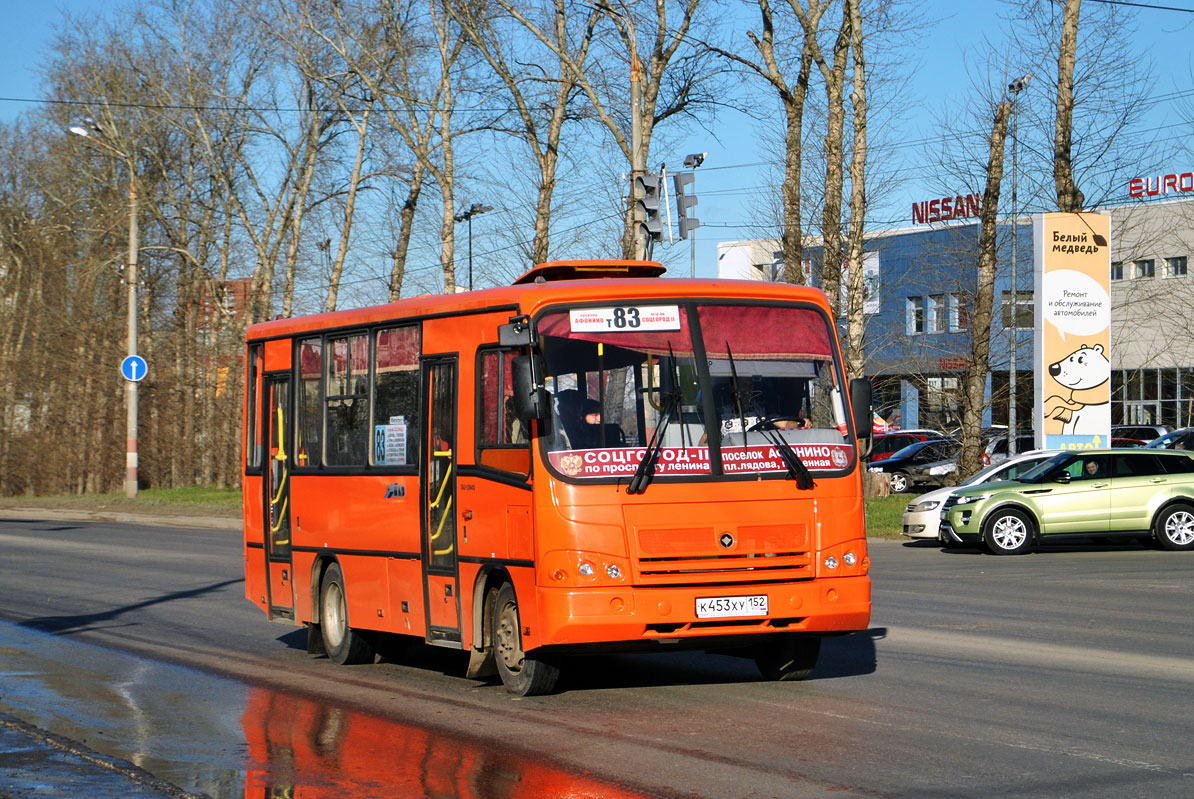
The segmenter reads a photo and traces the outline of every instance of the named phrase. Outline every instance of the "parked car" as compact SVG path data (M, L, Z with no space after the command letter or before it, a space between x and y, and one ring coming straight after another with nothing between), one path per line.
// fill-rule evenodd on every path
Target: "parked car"
M991 465L1000 463L1008 458L1008 441L1009 437L1006 432L991 438L987 445L981 458L984 465ZM1016 453L1030 451L1036 447L1035 440L1035 434L1031 432L1019 432L1016 438Z
M1138 439L1148 442L1165 435L1171 431L1170 427L1163 425L1125 424L1123 425L1113 425L1111 429L1112 438L1129 438Z
M897 451L911 444L928 440L942 439L946 436L940 431L928 429L911 429L875 435L872 440L872 445L867 458L872 462L883 460L889 457Z
M958 448L957 442L949 439L930 439L910 444L877 463L872 462L868 467L870 473L887 473L892 493L903 493L915 485L924 484L943 486L949 481L952 470L934 475L919 467L954 459Z
M954 544L982 544L990 553L1004 555L1025 553L1036 541L1069 537L1099 537L1132 535L1153 537L1165 550L1194 550L1194 453L1141 449L1063 451L1012 480L971 486L956 491L943 503L940 527L940 540Z
M958 485L940 488L916 497L907 507L902 519L904 536L915 539L938 539L942 504L954 493L962 488L988 482L994 482L1014 479L1039 463L1058 454L1061 450L1035 450L1011 457L998 464L987 466Z
M1194 450L1194 428L1183 428L1165 434L1149 442L1146 447L1154 449Z

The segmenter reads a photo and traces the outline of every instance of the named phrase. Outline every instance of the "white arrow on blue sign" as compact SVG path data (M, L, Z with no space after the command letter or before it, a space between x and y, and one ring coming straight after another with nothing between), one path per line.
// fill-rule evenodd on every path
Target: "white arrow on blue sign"
M135 355L129 355L121 362L121 373L126 380L137 382L142 380L147 375L147 363L141 356Z

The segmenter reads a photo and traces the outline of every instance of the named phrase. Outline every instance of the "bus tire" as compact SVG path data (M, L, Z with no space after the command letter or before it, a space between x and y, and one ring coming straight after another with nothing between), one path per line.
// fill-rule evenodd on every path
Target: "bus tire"
M1194 549L1194 507L1182 503L1170 506L1162 511L1156 519L1155 528L1156 539L1162 548L1176 551Z
M340 665L358 664L372 661L375 653L372 638L365 633L350 627L347 609L345 582L339 563L334 562L329 565L322 578L320 594L320 628L326 653L331 660Z
M797 681L807 679L813 671L818 661L822 640L820 636L798 635L786 635L767 644L763 644L756 650L755 659L756 664L763 676L772 681Z
M508 692L517 696L527 696L547 694L554 690L560 675L560 668L554 659L527 653L522 649L521 632L521 623L516 596L512 584L502 583L493 606L492 629L494 651L498 673Z

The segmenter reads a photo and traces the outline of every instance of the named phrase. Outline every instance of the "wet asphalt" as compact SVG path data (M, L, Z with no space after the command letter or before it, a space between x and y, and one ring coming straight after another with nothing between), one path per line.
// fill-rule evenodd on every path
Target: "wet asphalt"
M93 799L199 799L197 795L156 777L133 763L93 751L84 744L39 728L7 715L0 713L0 799L43 799L47 797L86 797ZM176 517L92 511L53 510L29 508L5 508L3 514L10 518L33 518L72 521L107 521L220 529L238 529L241 520L212 517Z

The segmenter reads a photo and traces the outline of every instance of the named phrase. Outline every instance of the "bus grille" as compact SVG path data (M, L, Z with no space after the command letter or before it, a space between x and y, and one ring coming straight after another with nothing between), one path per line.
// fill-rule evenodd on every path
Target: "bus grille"
M806 579L812 575L812 556L808 550L808 526L799 524L722 527L651 528L637 530L636 582L641 585L700 584Z

